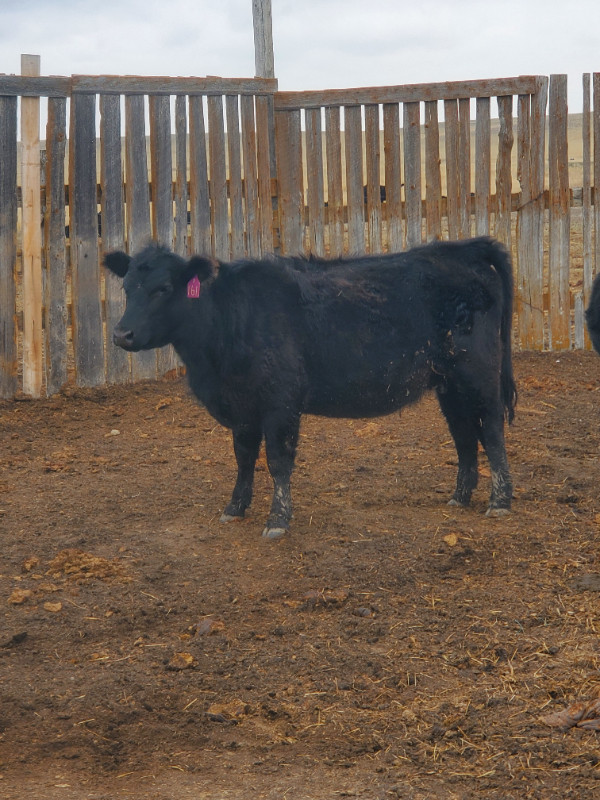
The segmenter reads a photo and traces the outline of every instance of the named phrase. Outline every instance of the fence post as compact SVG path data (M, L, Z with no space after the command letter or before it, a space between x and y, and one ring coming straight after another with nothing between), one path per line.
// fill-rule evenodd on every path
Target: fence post
M41 227L39 130L40 120L40 97L23 97L21 101L22 183L23 283L23 393L35 397L41 397L43 372ZM21 55L21 71L24 76L40 76L40 57L36 55Z

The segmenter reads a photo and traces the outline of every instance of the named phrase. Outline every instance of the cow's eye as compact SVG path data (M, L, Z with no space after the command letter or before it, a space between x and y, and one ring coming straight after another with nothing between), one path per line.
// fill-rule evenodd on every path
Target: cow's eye
M155 288L151 291L151 297L155 297L158 298L163 297L170 293L171 289L169 285L162 285L164 286L159 286Z

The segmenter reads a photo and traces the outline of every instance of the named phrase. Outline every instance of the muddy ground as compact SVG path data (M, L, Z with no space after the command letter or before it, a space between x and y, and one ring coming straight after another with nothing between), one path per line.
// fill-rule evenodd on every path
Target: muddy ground
M595 354L518 354L515 367L520 395L517 417L506 438L515 484L514 514L504 519L485 518L490 474L482 458L480 483L471 510L448 508L457 458L433 397L397 416L368 421L305 419L294 480L295 515L290 535L275 543L260 537L270 498L270 480L263 463L259 467L254 504L245 521L223 525L218 521L233 484L234 460L228 434L193 402L183 379L99 390L71 390L49 400L0 403L1 457L0 490L0 797L10 799L241 798L280 800L479 798L591 798L600 796L600 732L583 727L553 728L544 722L545 715L600 698L600 359Z

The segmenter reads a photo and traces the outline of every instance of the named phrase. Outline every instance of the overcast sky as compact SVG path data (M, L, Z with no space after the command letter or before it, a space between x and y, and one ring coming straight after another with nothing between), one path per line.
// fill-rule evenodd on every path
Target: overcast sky
M275 70L281 90L321 89L505 77L523 74L568 73L570 111L580 111L582 73L600 71L600 0L430 0L272 0ZM0 72L19 74L21 53L40 54L42 74L120 74L245 77L255 75L251 0L0 0Z

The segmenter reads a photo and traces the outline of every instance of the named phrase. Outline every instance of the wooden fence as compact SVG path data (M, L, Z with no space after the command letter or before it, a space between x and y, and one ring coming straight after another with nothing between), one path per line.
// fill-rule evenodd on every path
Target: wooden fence
M582 186L569 186L566 76L529 76L499 80L311 92L279 92L274 79L248 79L85 76L41 77L34 64L23 64L29 75L0 77L0 396L53 394L69 381L84 386L156 377L177 366L171 349L131 356L110 344L110 332L123 311L121 285L100 269L102 253L119 247L134 251L152 237L182 253L209 252L223 260L272 252L330 255L403 249L429 239L490 233L506 243L514 254L517 286L516 345L529 349L586 347L582 315L600 251L599 207L593 204L592 183L600 186L600 79L593 75L593 112L590 76L584 76ZM47 123L40 167L39 97L47 98ZM579 239L574 249L571 221Z

